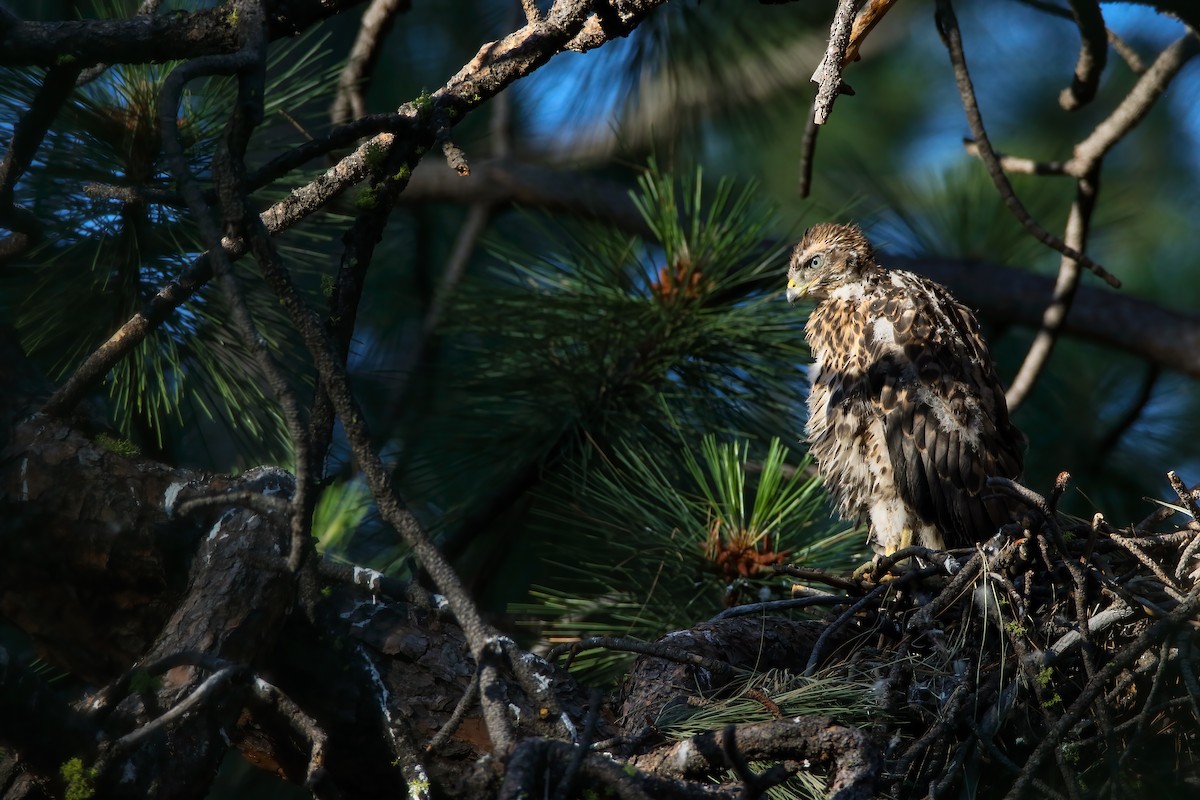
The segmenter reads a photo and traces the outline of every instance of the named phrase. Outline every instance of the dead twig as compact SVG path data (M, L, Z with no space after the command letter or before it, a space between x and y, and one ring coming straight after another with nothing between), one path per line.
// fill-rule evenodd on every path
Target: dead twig
M829 42L823 59L814 72L812 79L818 86L813 108L813 117L816 125L823 125L827 120L833 104L839 94L850 93L841 78L850 41L852 26L856 15L865 0L839 0L831 26Z
M1081 272L1079 260L1064 256L1061 261L1051 301L1042 314L1041 325L1006 393L1006 401L1011 412L1024 402L1046 365L1065 324L1079 285ZM1099 172L1098 167L1077 181L1075 197L1069 212L1064 241L1070 249L1081 252L1085 249L1098 191Z
M1002 168L991 144L984 126L967 66L959 27L950 0L938 0L936 14L939 32L948 51L963 105L971 132L985 166L1004 203L1028 232L1039 241L1089 269L1115 288L1120 288L1120 281L1099 264L1052 235L1032 217L1016 195Z
M1064 110L1073 111L1089 103L1095 96L1107 58L1107 31L1099 4L1094 0L1068 0L1073 15L1080 32L1081 46L1071 84L1060 93L1059 103Z
M356 38L339 76L336 96L330 111L331 121L335 124L344 123L353 118L360 118L366 115L364 95L384 41L398 14L408 9L412 0L373 0L360 19Z

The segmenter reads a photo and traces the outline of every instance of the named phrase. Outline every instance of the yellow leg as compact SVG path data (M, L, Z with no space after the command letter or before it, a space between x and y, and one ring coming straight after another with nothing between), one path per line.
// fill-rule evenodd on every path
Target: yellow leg
M877 565L881 557L886 557L912 545L914 540L914 530L909 527L904 527L897 540L886 543L882 553L877 554L873 559L858 567L852 574L852 578L856 580L868 579L872 571ZM885 574L879 578L880 582L892 579L891 574Z

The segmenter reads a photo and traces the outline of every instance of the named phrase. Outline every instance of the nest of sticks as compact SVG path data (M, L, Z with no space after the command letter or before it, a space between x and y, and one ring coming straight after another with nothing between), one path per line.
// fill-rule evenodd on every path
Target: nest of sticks
M1063 520L1055 509L1069 476L1062 474L1048 499L1010 481L995 481L995 489L1015 495L1029 507L1025 521L972 551L935 552L913 548L877 563L871 576L878 584L857 603L853 615L875 634L843 662L849 677L874 677L890 718L882 789L896 797L949 797L960 786L981 796L1118 797L1154 789L1200 789L1200 514L1196 498L1173 473L1169 474L1182 505L1164 507L1138 525L1117 529L1098 514L1089 522ZM913 556L918 564L894 573L894 564Z
M779 569L802 580L797 604L838 606L795 629L805 648L776 660L768 643L755 654L755 670L783 667L800 680L835 678L873 694L876 709L865 717L831 714L828 720L864 731L871 745L855 744L857 773L838 772L846 754L831 751L811 760L815 772L824 771L827 797L1040 797L1057 799L1143 797L1152 790L1194 795L1200 787L1200 497L1170 473L1181 504L1167 505L1139 524L1117 529L1098 514L1090 521L1063 518L1055 509L1069 477L1064 473L1048 498L1010 481L995 480L994 489L1017 496L1028 509L1026 517L975 549L939 551L913 547L877 561L868 575L851 579L791 566ZM672 707L668 699L639 696L641 686L698 686L702 669L677 663L690 674L663 681L662 659L643 657L626 682L624 710L636 709L646 723L637 734L636 713L623 716L625 734L645 742L648 730L670 737L643 709ZM716 681L704 698L689 697L673 708L752 698L768 710L776 704L760 684ZM729 659L732 646L721 638L721 619L697 627L684 647L704 657ZM785 787L755 787L772 794Z

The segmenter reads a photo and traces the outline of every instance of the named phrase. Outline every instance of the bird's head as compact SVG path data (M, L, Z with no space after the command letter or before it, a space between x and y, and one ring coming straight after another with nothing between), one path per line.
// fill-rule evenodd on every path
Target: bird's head
M856 225L846 224L822 223L809 228L793 251L788 267L787 300L792 302L805 297L824 299L835 289L861 277L866 269L874 263L873 252L864 234Z

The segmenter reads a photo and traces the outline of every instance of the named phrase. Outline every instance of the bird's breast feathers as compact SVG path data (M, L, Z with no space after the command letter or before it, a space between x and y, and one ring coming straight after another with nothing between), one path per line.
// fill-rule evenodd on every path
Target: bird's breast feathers
M848 226L826 226L810 229L794 254L788 277L821 287L811 295L820 300L804 328L813 358L806 430L809 446L828 489L843 516L871 522L873 544L886 550L909 535L930 546L976 541L992 533L1006 512L984 493L988 476L1019 477L1024 437L1009 422L1004 393L973 315L941 286L918 275L879 267L860 232L843 235Z

